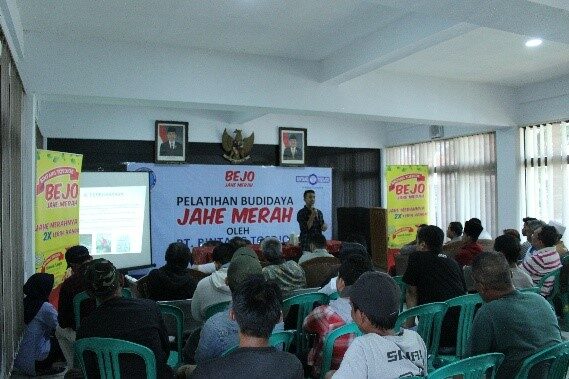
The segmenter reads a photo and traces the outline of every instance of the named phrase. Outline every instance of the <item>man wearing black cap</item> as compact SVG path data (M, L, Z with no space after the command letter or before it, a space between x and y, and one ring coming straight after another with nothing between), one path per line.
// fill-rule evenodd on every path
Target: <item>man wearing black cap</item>
M113 338L133 342L147 347L154 353L158 378L173 378L173 372L167 364L170 349L165 325L157 304L153 301L145 299L133 299L120 297L122 288L118 272L112 263L104 259L96 259L89 264L85 273L85 281L88 294L96 299L100 305L86 318L82 322L77 334L77 340L92 337ZM126 378L146 378L145 369L140 360L132 357L125 357L121 362L121 377ZM94 360L86 359L86 371L91 374L96 373L98 369Z
M56 334L58 341L66 359L68 367L72 367L74 354L73 347L76 332L75 323L75 316L73 304L73 300L76 295L86 290L84 282L84 275L86 267L86 263L93 260L86 246L78 245L69 248L64 255L69 269L71 269L71 275L62 284L60 289L58 307L58 325L56 329ZM81 308L81 316L87 315L93 311L95 307L95 301L85 301Z
M480 235L483 230L482 225L472 220L470 220L465 222L463 234L463 238L464 244L460 248L458 252L455 256L455 260L459 263L460 267L469 266L472 262L475 256L479 254L483 251L483 247L477 242Z
M399 313L400 290L394 280L387 274L378 272L368 272L361 275L349 289L349 295L352 306L352 318L364 335L354 339L345 354L339 369L335 372L331 371L325 376L339 379L366 378L381 378L385 379L398 378L405 376L424 376L427 372L427 353L425 344L421 337L414 331L406 329L399 331L393 330Z
M175 127L171 126L167 128L167 141L163 142L160 146L160 156L182 156L183 152L183 147L181 143L177 141L177 132Z

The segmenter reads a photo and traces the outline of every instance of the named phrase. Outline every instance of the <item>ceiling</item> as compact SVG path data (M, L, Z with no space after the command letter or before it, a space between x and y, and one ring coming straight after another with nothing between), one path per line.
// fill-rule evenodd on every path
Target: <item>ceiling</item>
M481 83L514 88L555 78L569 74L569 2L557 0L522 1L518 0L388 0L365 1L349 0L164 0L123 0L119 1L65 0L51 1L37 0L0 1L10 7L15 30L21 28L22 34L17 39L20 58L24 60L38 38L78 42L86 46L120 42L147 50L169 48L187 51L220 52L230 58L247 56L251 59L273 58L306 66L314 82L340 84L372 72L391 73L403 76L433 77L456 81ZM523 45L529 37L541 37L545 41L540 47L530 49ZM34 70L32 63L22 69ZM66 96L63 90L58 96ZM42 93L41 85L36 91Z

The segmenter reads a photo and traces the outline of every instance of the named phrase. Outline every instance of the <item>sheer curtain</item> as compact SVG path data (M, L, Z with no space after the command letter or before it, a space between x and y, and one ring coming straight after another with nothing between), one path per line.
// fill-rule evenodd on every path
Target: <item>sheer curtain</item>
M494 133L477 135L396 147L386 148L386 161L387 165L402 164L421 164L429 166L429 223L437 225L445 231L448 224L453 221L459 221L463 223L474 216L481 219L483 226L492 236L496 236L496 166L495 137Z
M559 122L521 128L520 133L522 185L521 192L522 203L521 207L522 215L539 218L545 221L555 220L569 227L569 122Z

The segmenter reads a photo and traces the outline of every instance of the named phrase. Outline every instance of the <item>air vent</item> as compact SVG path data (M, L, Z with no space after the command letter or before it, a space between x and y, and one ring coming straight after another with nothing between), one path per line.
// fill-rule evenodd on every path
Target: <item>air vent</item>
M430 138L433 139L439 139L443 137L444 135L444 130L442 125L431 125L430 128Z

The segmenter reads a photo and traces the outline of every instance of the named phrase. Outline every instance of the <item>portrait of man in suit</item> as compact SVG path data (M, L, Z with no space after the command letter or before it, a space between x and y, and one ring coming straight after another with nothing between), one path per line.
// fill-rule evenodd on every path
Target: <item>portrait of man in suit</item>
M285 149L283 155L283 160L303 160L302 142L299 143L297 140L298 138L296 133L288 133L288 144ZM300 139L302 138L300 135Z
M177 127L173 126L168 126L166 136L167 140L160 144L160 156L183 156L183 147L182 143L178 141L178 136Z

